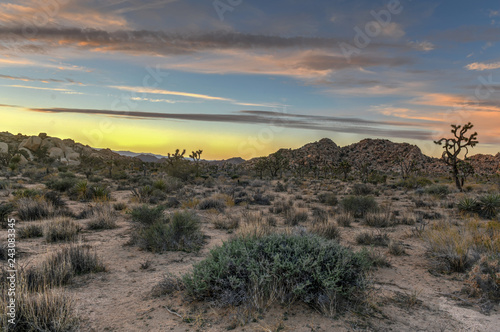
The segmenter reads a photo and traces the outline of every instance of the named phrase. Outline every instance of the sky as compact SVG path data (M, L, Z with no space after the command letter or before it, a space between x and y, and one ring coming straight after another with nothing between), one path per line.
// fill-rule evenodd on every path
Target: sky
M473 153L500 153L500 5L499 1L331 0L205 0L45 0L0 1L0 131L33 135L44 132L51 136L70 138L93 147L166 154L176 149L203 150L203 159L223 159L237 156L248 159L269 154L280 148L296 148L327 136L342 147L368 137L417 144L428 155L439 156L443 150L432 141L450 135L450 124L474 123L479 142Z

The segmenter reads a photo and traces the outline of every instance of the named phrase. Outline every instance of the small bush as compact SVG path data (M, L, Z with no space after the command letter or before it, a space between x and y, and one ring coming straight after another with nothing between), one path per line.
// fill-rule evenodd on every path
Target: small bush
M276 192L285 192L287 191L287 187L286 184L282 184L282 183L278 181L276 186L275 189Z
M387 211L377 212L370 212L365 215L365 222L368 226L375 227L388 227L394 225L394 223L391 218L392 217L391 213L388 209Z
M352 194L358 196L363 196L370 195L373 193L373 189L368 185L363 183L354 184L354 185L352 189Z
M165 221L159 220L154 223L140 229L138 231L137 237L134 242L140 246L150 251L156 252L171 251L185 251L189 252L199 250L202 246L204 242L204 237L201 231L201 225L198 216L190 212L177 212Z
M99 201L109 201L111 197L110 195L110 191L106 187L97 185L99 186L94 186L90 188L90 190L89 194L92 200Z
M336 217L336 221L339 226L346 227L350 227L352 223L353 221L354 223L354 217L352 213L347 212L343 212Z
M212 223L216 229L231 230L233 230L239 227L239 218L233 217L235 216L223 215L217 215L214 219L213 217Z
M51 290L47 290L37 293L32 293L28 291L23 281L19 281L17 286L16 293L14 298L17 304L15 308L15 317L16 324L12 325L7 321L11 318L5 314L8 312L9 299L7 289L2 289L0 304L1 317L0 326L3 331L21 332L48 331L60 332L75 331L79 329L79 320L74 307L74 302L66 295L59 291Z
M0 203L0 224L2 228L6 228L8 223L8 219L10 215L14 210L14 205L10 203Z
M68 178L64 178L56 179L58 178L52 179L46 183L46 186L50 189L55 190L61 192L67 192L71 190L78 182L79 181L75 178L67 177Z
M318 199L320 203L325 204L330 206L334 206L338 204L338 200L336 195L333 193L322 193L318 195Z
M315 206L312 210L312 213L313 223L327 223L328 221L328 213L326 210L316 207Z
M183 279L187 294L194 299L208 301L222 307L246 305L255 310L264 310L275 302L286 304L297 301L301 301L318 309L327 315L333 315L340 309L344 309L361 295L366 287L365 274L368 266L366 256L360 253L354 253L335 242L322 239L314 235L296 235L272 234L261 238L251 237L238 237L212 250L207 258L194 266L194 271L184 276Z
M396 184L397 187L403 187L407 189L412 189L423 188L427 186L432 184L432 181L426 178L422 177L410 177L410 178L403 180Z
M43 225L41 224L28 224L28 225L18 229L17 231L17 235L22 239L27 238L31 238L42 237L43 235Z
M133 208L131 212L132 220L143 225L151 225L156 223L160 221L164 221L165 217L163 213L164 209L161 205L153 208L148 207L146 204L142 206Z
M306 222L308 218L308 214L307 210L303 209L297 209L293 208L286 213L285 214L285 219L284 221L286 225L295 226L301 223Z
M285 214L289 213L293 208L293 202L291 201L285 202L287 201L282 200L278 201L275 201L272 207L268 208L271 213L278 214L284 213Z
M388 247L388 251L391 255L398 256L404 255L406 253L403 245L399 242L392 240L389 243Z
M48 221L44 224L43 231L45 240L49 243L53 242L64 241L72 241L76 240L78 234L81 230L81 227L75 222L71 219L66 217L61 217Z
M436 196L441 198L445 197L450 193L450 189L449 186L445 185L441 185L435 184L428 187L424 190L425 193Z
M55 209L52 203L48 202L42 198L22 198L17 201L18 214L21 220L25 221L38 220L50 217L54 215Z
M162 280L156 285L155 285L151 291L151 295L154 297L160 297L165 295L169 295L175 292L184 290L184 285L181 278L169 274L164 276Z
M378 210L378 206L375 200L372 196L346 196L341 202L342 207L345 212L352 213L355 218L361 218L365 216L368 212L372 212Z
M122 211L127 209L127 204L123 202L117 202L119 203L114 203L113 206L114 210L117 211Z
M369 245L387 247L389 243L389 237L388 235L384 233L365 232L358 234L356 237L356 243L362 245Z
M327 223L317 223L312 225L309 229L310 232L327 239L333 240L334 239L339 239L340 237L340 232L338 228L334 223L330 222L325 222Z
M115 212L113 208L108 205L103 204L97 206L93 208L91 219L87 225L88 229L94 230L107 229L112 229L117 227L116 222L117 217Z
M483 299L492 301L496 303L500 303L500 257L497 255L496 257L492 256L483 256L472 268L466 280L466 290L469 296L475 297L479 297Z
M224 211L226 207L226 203L221 199L211 198L207 198L203 200L198 204L198 209L203 210L207 210L214 209L220 212Z
M473 213L479 212L480 208L479 202L477 199L469 197L464 197L458 201L457 205L460 212Z

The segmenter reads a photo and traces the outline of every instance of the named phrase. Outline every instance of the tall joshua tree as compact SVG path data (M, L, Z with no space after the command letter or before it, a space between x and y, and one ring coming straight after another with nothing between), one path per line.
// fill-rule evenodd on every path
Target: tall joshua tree
M442 159L446 164L450 166L452 175L455 181L457 188L463 192L461 180L459 174L459 167L462 160L459 158L462 152L465 152L464 159L466 159L469 151L468 148L474 146L479 143L477 140L477 131L467 136L468 131L474 127L470 122L465 125L451 125L452 129L450 130L454 137L448 138L443 138L433 142L441 146L445 149L442 155Z

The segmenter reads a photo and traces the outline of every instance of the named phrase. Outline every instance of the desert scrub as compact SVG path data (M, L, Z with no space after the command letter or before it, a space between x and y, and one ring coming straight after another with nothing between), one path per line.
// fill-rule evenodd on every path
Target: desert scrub
M337 226L332 222L328 222L324 223L316 223L309 227L308 229L310 232L327 239L331 239L331 240L340 238L340 232Z
M336 195L333 193L320 193L317 197L319 202L330 206L334 206L338 204L338 200Z
M112 229L117 227L116 223L117 217L115 210L108 204L99 204L92 209L91 218L87 225L88 229L94 230L105 229Z
M350 227L352 222L354 222L354 217L352 213L347 212L343 212L336 216L336 220L338 225L344 227Z
M385 211L374 212L370 212L366 213L365 218L365 223L369 226L374 227L378 227L382 228L391 226L395 224L395 223L392 219L392 214L390 210L386 209Z
M24 221L38 220L50 217L55 214L55 208L52 203L45 200L44 198L39 197L37 198L22 198L17 201L17 206L19 218Z
M299 224L307 221L308 217L308 213L307 209L298 209L292 208L285 213L285 217L284 222L287 225L291 226L295 226Z
M183 277L187 295L196 300L209 301L220 307L246 305L255 310L264 310L275 302L285 304L300 301L310 305L328 315L334 315L338 310L347 308L349 303L355 302L366 288L366 273L368 266L366 255L359 253L355 253L333 241L328 241L312 234L302 235L274 234L262 237L239 237L225 243L221 246L211 250L207 258L194 266L194 271Z
M67 217L58 217L53 219L46 222L43 227L43 235L47 243L62 241L72 241L76 240L78 234L81 230L81 226L71 219Z
M477 214L482 217L486 219L494 219L498 214L500 210L500 194L486 194L478 198L472 197L464 197L459 200L457 204L459 211L463 213L472 214Z
M14 210L14 205L11 203L1 203L0 206L0 222L1 228L7 228L8 218L10 215Z
M69 284L74 277L79 275L102 272L106 270L104 265L101 260L97 255L95 251L92 252L90 246L78 245L71 245L65 247L49 256L39 264L35 266L31 266L21 271L21 278L24 279L29 290L34 291L42 291L49 288Z
M163 212L164 208L161 206L154 207L150 207L146 205L141 205L143 206L133 208L130 213L133 221L140 224L145 225L150 225L154 224L158 222L164 221L165 217Z
M38 223L38 224L33 223L27 225L23 227L18 228L17 233L17 234L21 239L42 237L43 235L43 224Z
M40 292L34 293L30 292L27 287L25 281L22 279L18 281L15 296L14 298L17 304L15 309L16 325L9 324L8 320L11 318L6 315L8 311L9 299L7 287L2 287L0 291L0 326L2 331L23 332L30 332L47 331L62 332L77 331L79 327L79 319L75 309L74 302L70 297L59 290L52 290L46 289Z
M197 251L201 248L204 242L204 236L201 230L201 226L199 218L196 214L187 211L176 212L164 220L160 219L151 224L139 228L133 240L137 245L145 249L153 252L174 251L187 251L185 252Z
M197 208L201 210L209 210L213 209L222 212L225 210L226 206L226 202L222 199L213 197L214 198L208 198L204 199L198 204Z
M443 198L447 196L450 192L450 190L449 186L445 185L441 185L435 184L425 188L424 192L431 195L441 198Z
M356 237L356 243L362 245L378 246L387 247L389 243L390 240L388 235L387 234L378 232L379 233L371 232L362 232L364 233L359 233Z
M496 303L500 303L500 256L496 255L496 257L492 255L493 256L483 256L472 268L467 277L465 290L469 296L482 298L483 299L492 301Z
M369 212L375 212L378 210L378 206L375 200L372 196L347 196L341 201L341 205L344 212L352 213L355 218L361 218L365 216Z

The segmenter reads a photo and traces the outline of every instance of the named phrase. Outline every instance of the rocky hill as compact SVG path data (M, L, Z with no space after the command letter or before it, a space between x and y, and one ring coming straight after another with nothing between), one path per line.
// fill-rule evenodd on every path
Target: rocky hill
M14 135L7 132L0 132L0 153L9 153L18 154L21 160L19 164L26 164L34 159L41 153L66 165L80 165L82 155L107 160L114 160L131 159L113 152L108 149L96 150L87 145L76 143L70 139L62 139L48 136L44 133L41 133L37 136L27 136L20 134Z
M385 139L365 139L359 142L343 147L340 147L327 137L317 142L307 144L297 149L281 149L267 157L271 157L279 153L288 159L292 169L298 167L304 166L310 169L326 167L338 164L345 159L355 167L359 167L364 164L369 166L371 170L377 170L383 172L401 172L397 159L403 157L405 162L412 160L416 163L417 168L426 173L432 173L447 174L449 170L447 166L438 158L434 158L423 154L418 146L405 143L395 143ZM470 157L468 160L473 166L477 174L494 174L499 171L500 163L500 152L496 156L479 154ZM260 158L255 158L244 163L245 167L252 168Z

